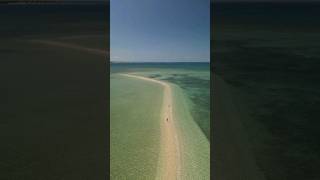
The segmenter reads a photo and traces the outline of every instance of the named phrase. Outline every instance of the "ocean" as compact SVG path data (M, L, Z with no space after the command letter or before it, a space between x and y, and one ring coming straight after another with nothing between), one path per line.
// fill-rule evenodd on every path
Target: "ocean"
M151 77L167 81L177 85L183 89L187 96L191 100L189 104L191 108L192 115L194 119L208 139L210 141L210 64L207 62L184 62L162 63L111 63L111 73L124 72L149 72Z
M32 41L37 40L56 41L76 44L81 41L81 46L104 49L108 48L108 24L109 8L108 4L92 5L52 5L6 5L0 4L0 83L0 141L2 142L0 150L0 179L23 179L27 180L42 179L106 179L107 164L105 156L108 151L108 113L107 101L108 81L106 67L107 62L105 56L99 56L78 50L40 44Z
M154 79L167 83L170 87L172 106L172 116L174 127L175 137L169 137L170 141L175 138L176 152L179 153L180 175L182 179L209 179L210 172L210 78L209 63L111 63L111 72L110 76L111 88L111 169L112 179L117 179L121 176L137 179L145 178L152 179L161 175L164 170L162 165L163 158L169 157L166 144L160 139L167 135L162 131L168 132L167 126L163 127L163 123L160 116L163 106L163 94L164 90L163 86L157 83L121 75L124 73L131 73L135 75Z
M245 113L251 118L241 119L249 139L256 163L267 179L276 180L320 179L320 174L317 168L320 164L319 124L320 88L320 56L319 52L320 44L320 21L316 18L320 16L320 3L213 3L212 8L212 24L213 28L212 35L212 62L215 66L215 74L222 78L233 90L239 106L247 107ZM220 145L216 143L213 148Z

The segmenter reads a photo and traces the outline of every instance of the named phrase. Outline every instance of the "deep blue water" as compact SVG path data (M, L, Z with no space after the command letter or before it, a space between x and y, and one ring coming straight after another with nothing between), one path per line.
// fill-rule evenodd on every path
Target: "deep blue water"
M111 72L114 72L125 69L131 69L150 68L175 68L182 69L201 70L209 70L210 66L208 65L211 63L207 62L173 62L169 63L161 62L146 62L142 63L111 63Z

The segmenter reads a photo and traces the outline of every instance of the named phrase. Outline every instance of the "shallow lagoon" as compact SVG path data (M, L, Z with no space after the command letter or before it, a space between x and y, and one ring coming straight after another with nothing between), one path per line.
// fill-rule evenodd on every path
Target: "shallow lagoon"
M160 85L142 80L126 77L119 75L111 75L110 94L110 120L110 140L111 138L110 149L111 179L125 179L129 177L132 179L146 178L147 179L154 179L156 174L158 157L160 150L159 146L160 128L159 130L163 93L163 89Z
M187 96L189 100L188 102L191 110L192 116L195 121L209 140L210 138L210 74L209 63L111 63L111 73L123 72L130 73L137 73L149 77L170 82L179 86Z
M123 129L113 129L114 123L126 126L125 118L120 118L120 110L124 107L131 108L137 114L129 117L135 119L136 115L140 112L141 106L146 108L141 113L147 113L149 108L161 109L161 106L157 105L151 106L150 103L154 104L158 103L157 99L163 95L155 89L148 87L150 83L140 84L134 80L126 78L119 79L120 75L117 73L133 73L137 75L161 80L170 83L173 91L173 96L174 118L177 119L176 125L180 143L181 155L181 172L183 179L209 179L210 171L210 145L208 137L210 133L209 102L209 63L203 63L144 63L126 64L111 64L111 134L119 134L115 136L111 135L111 146L120 147L121 140L112 139L122 133L128 132ZM141 120L137 119L132 130L132 136L128 138L139 143L139 138L135 132L146 133L141 139L150 139L149 144L144 146L153 148L144 149L144 154L151 154L154 160L159 153L158 132L159 128L149 132L145 131L145 127L141 127ZM125 168L123 174L127 174L133 171L132 166L146 172L145 173L148 177L152 177L150 173L155 171L154 166L157 162L144 161L147 156L135 156L135 154L130 154L134 157L126 157L128 163L128 168ZM111 172L114 168L115 177L119 172L120 166L116 167L115 164L121 164L121 160L124 154L129 152L113 151L111 147ZM144 121L148 122L154 125L159 123L160 117L152 116L153 118L147 119L142 116ZM120 96L121 92L129 92L132 87L137 94L133 93L125 93ZM141 173L134 175L135 178L141 178ZM144 98L134 100L135 96L143 97ZM127 107L129 103L136 106ZM119 105L119 101L123 101L123 105ZM122 81L122 87L118 86ZM118 152L112 156L112 152ZM144 132L138 130L142 128ZM112 159L115 161L113 166ZM129 148L125 151L131 151ZM157 169L161 172L163 170ZM150 120L154 121L153 124ZM140 143L135 145L139 146Z

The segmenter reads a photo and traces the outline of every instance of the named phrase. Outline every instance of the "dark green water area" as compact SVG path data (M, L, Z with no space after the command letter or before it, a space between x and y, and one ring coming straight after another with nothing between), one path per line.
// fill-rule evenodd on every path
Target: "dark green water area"
M106 49L108 45L108 24L109 8L108 4L83 4L68 4L8 5L0 4L0 100L0 180L20 179L29 180L49 180L66 179L70 180L89 179L107 179L107 164L106 155L108 151L108 109L107 105L108 79L106 75L106 60L104 56L100 56L77 50L29 42L33 39L40 39L49 40L61 37L79 37L89 35L97 35L101 37L96 44L104 44L100 49ZM91 39L88 43L84 42L90 48Z
M212 54L215 67L215 73L221 77L233 88L243 105L247 106L251 120L242 120L250 139L256 160L268 180L299 180L303 179L310 180L320 179L319 167L320 163L320 123L319 119L320 95L320 22L316 17L320 16L320 3L214 3L213 8L213 29Z

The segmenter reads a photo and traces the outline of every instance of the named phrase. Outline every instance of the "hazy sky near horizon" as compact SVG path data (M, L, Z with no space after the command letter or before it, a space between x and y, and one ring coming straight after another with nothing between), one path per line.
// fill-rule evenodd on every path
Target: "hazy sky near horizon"
M111 0L110 9L111 14L110 19L110 35L111 61L127 61L131 62L148 61L152 62L167 61L209 61L210 57L210 0L119 0Z

